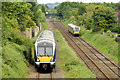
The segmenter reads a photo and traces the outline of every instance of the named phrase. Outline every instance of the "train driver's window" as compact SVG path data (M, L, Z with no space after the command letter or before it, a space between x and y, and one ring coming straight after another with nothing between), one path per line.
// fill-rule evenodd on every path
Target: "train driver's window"
M38 47L38 55L37 53L38 56L43 55L44 55L44 47Z
M52 56L52 47L46 47L46 55Z
M79 28L75 28L75 31L79 31Z

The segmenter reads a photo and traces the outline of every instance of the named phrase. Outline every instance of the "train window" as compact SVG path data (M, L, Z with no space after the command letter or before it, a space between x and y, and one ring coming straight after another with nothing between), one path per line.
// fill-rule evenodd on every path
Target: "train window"
M38 55L37 53L38 56L43 55L44 55L44 50L45 52L44 47L38 47Z
M75 28L75 31L79 31L79 28Z
M46 47L46 55L50 55L49 56L51 55L52 57L52 47Z

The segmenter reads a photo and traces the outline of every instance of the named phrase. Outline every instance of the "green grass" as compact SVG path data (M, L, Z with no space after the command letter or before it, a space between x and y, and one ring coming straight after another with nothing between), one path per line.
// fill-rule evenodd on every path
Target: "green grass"
M5 45L2 49L2 78L21 78L25 77L28 71L27 64L28 66L28 63L23 54L22 55L22 51L24 51L25 46L16 44L11 42L9 43L7 43L6 46Z
M2 63L2 47L0 47L0 80L2 77L2 65L1 67Z
M118 62L118 44L115 40L114 38L110 38L109 36L105 36L101 34L89 31L90 30L86 30L82 36L80 36L86 40L95 47L110 58L115 61Z
M32 46L32 43L30 39L23 35L21 33L19 30L11 29L10 34L8 38L11 38L8 40L3 37L5 42L4 41L4 45L2 47L2 78L25 78L25 77L27 74L29 70L28 69L29 63L27 62L31 62L31 55L30 50Z
M59 41L59 56L60 64L56 64L59 65L65 72L65 78L95 78L95 76L86 66L77 56L73 49L69 46L64 38L58 30L56 30L54 31L56 36Z

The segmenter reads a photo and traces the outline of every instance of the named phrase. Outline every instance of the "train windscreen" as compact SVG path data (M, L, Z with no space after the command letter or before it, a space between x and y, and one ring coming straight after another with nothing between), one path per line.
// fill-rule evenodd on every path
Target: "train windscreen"
M38 47L38 51L37 55L40 56L52 56L53 52L52 54L53 50L52 52L52 47Z
M40 55L44 55L45 51L44 47L38 47L38 51L37 55L40 56Z
M75 27L75 31L79 31L79 28L77 27Z
M46 55L52 56L52 47L46 47Z

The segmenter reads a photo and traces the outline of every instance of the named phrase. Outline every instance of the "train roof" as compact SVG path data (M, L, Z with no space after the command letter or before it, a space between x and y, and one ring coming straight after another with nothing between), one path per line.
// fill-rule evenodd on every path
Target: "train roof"
M54 42L54 36L52 32L48 30L44 30L46 31L42 31L37 39L37 42L42 41L49 41Z
M81 28L73 24L69 24L67 25L73 28L78 27L79 28Z

